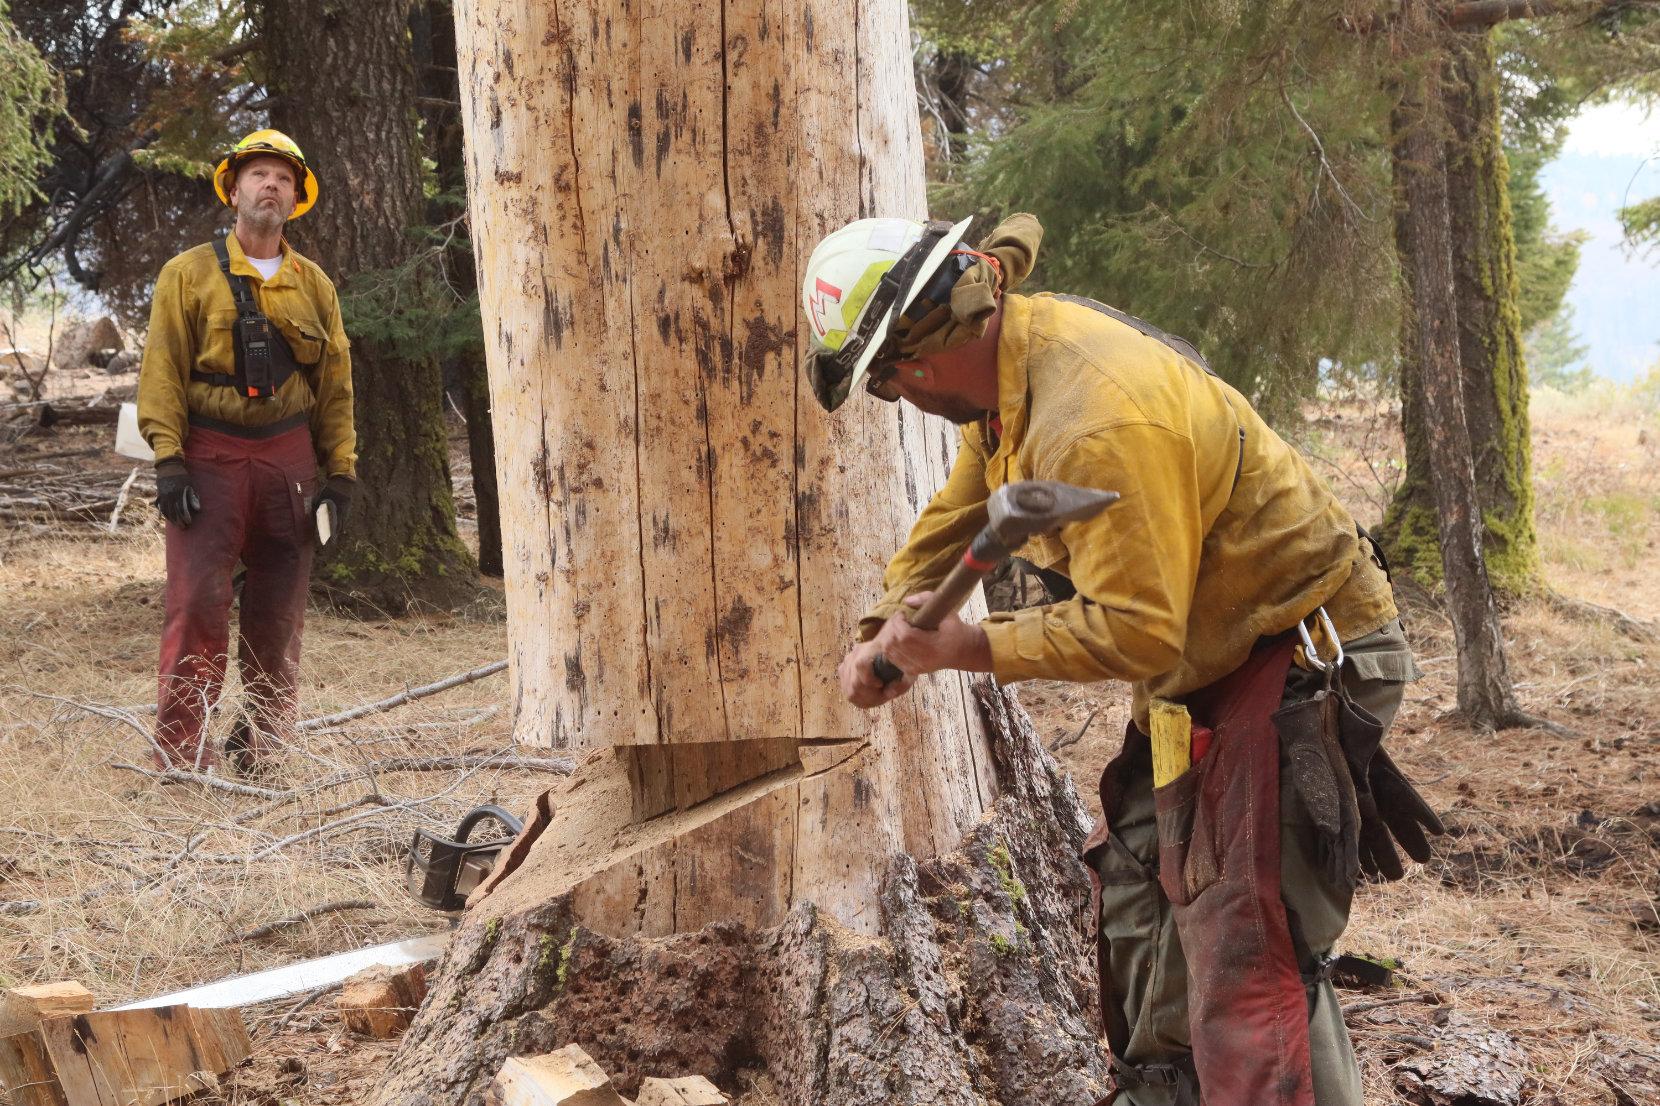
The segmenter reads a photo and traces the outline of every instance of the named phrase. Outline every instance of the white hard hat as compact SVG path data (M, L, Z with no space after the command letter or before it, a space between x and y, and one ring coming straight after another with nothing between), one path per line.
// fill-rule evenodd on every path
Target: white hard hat
M857 220L823 239L811 254L803 279L802 305L810 327L809 373L817 397L826 410L834 410L865 377L889 335L894 322L939 269L952 250L960 244L971 218L952 225L942 222L925 223L903 218L877 218Z

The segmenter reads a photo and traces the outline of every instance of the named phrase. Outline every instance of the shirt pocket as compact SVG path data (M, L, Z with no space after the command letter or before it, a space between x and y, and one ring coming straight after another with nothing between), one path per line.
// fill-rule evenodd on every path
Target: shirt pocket
M204 330L195 368L200 372L221 374L230 376L235 374L235 325L238 315L234 308L222 309L217 308L207 311L204 320Z
M315 365L321 361L329 346L327 333L314 316L298 313L281 316L273 316L273 321L289 344L297 363L304 366Z

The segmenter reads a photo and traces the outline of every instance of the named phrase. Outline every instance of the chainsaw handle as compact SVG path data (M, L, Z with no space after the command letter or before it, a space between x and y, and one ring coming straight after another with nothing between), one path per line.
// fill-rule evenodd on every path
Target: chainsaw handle
M460 844L468 843L472 830L485 819L493 819L501 823L514 837L522 831L523 824L520 818L499 806L493 805L484 805L469 811L458 825L455 841Z

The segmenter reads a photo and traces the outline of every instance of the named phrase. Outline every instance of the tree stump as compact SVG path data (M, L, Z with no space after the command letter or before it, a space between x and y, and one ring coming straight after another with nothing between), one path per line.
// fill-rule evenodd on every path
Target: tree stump
M507 1057L545 1053L575 1041L630 1095L645 1076L674 1071L702 1072L728 1092L740 1090L740 1069L764 1069L778 1098L791 1105L888 1106L895 1104L1088 1104L1107 1089L1107 1059L1097 1035L1088 876L1078 856L1089 826L1072 781L1046 752L1015 697L983 678L972 685L992 738L1001 797L954 851L924 861L901 856L888 868L877 902L879 937L857 935L812 904L799 904L780 925L758 930L729 922L667 937L606 937L577 922L570 893L496 916L489 896L471 908L374 1100L383 1106L477 1104ZM522 868L502 883L535 876Z
M802 382L801 270L820 237L858 215L925 216L925 185L905 5L897 0L837 7L762 3L464 0L455 6L469 189L501 484L514 731L520 742L568 749L580 758L481 888L376 1100L387 1105L478 1103L506 1059L579 1044L631 1094L643 1077L699 1073L734 1091L742 1069L762 1069L776 1096L805 1104L1089 1102L1104 1089L1105 1059L1094 1032L1086 874L1076 857L1087 827L1076 797L1009 696L954 671L921 679L903 700L866 713L844 701L834 676L862 610L881 593L880 569L946 476L956 435L944 421L870 400L826 417Z

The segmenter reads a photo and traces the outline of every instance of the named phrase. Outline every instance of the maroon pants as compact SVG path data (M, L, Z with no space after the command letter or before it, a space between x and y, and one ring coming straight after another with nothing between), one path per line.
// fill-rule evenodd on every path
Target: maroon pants
M313 554L313 527L307 509L318 488L317 466L308 428L300 426L265 439L251 439L193 426L185 445L185 460L202 507L189 529L167 523L165 615L161 643L157 741L172 767L206 766L217 761L216 751L203 745L203 729L208 710L218 699L226 673L233 574L239 561L247 568L240 601L238 662L245 692L251 756L267 753L286 736L294 718L301 635Z
M1137 1044L1125 1019L1122 980L1107 970L1116 952L1103 928L1101 952L1102 1012L1121 1088L1130 1088L1132 1101L1195 1104L1194 1091L1202 1087L1202 1106L1314 1106L1307 997L1281 892L1280 743L1271 716L1284 694L1293 642L1282 638L1261 644L1237 671L1185 699L1194 723L1212 730L1209 749L1181 777L1151 791L1157 842L1156 878L1175 925L1187 986L1172 992L1168 967L1147 953L1145 990L1156 1000L1185 1004L1191 1053L1183 1062L1146 1064L1133 1057ZM1126 851L1127 867L1112 854L1125 849L1119 838L1131 779L1151 775L1148 739L1131 723L1123 750L1107 767L1100 782L1104 816L1090 837L1084 854L1100 896L1104 882L1140 884L1149 877L1139 858Z

